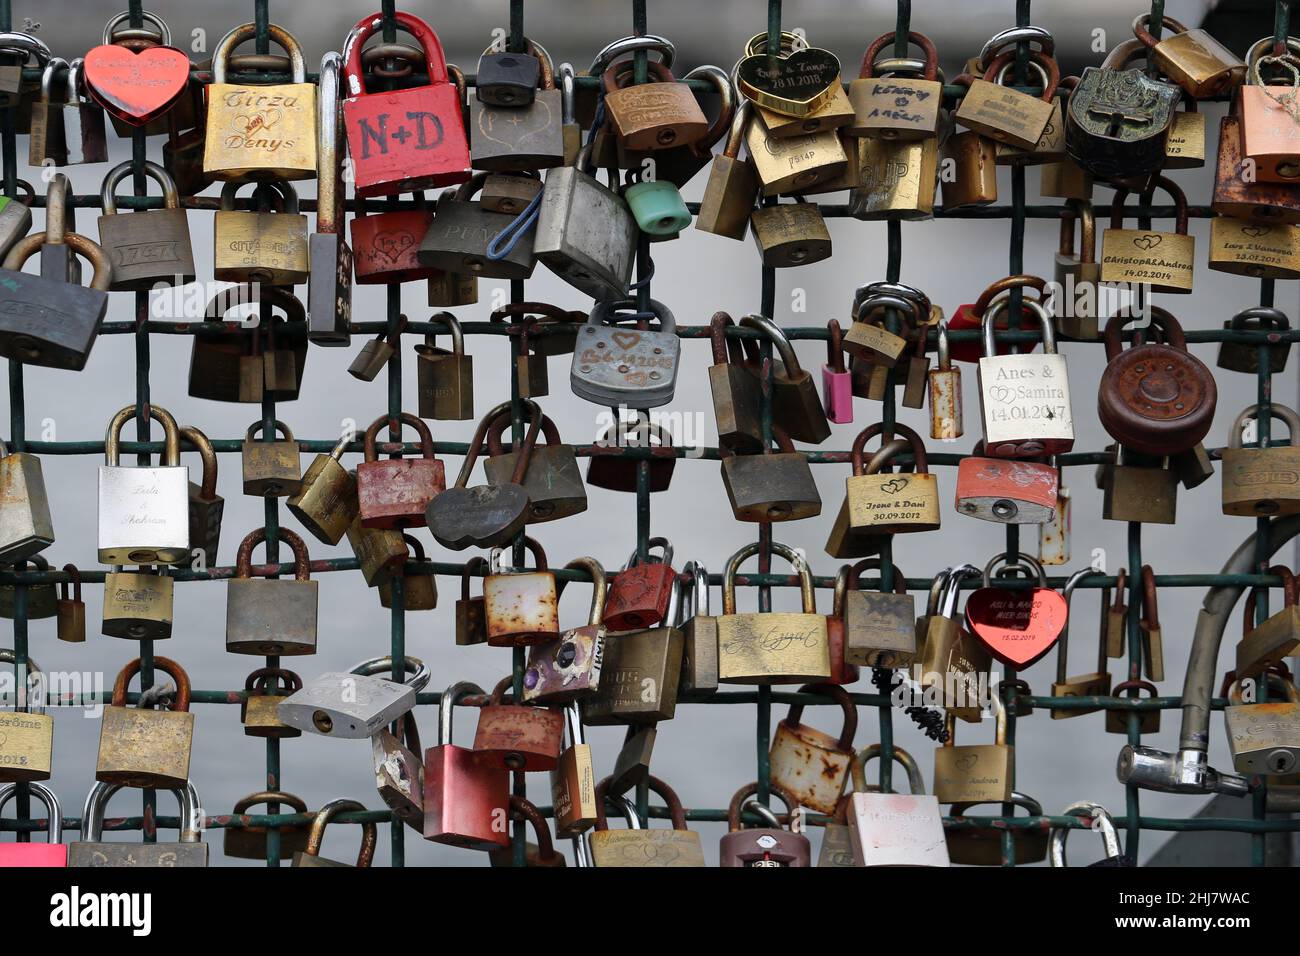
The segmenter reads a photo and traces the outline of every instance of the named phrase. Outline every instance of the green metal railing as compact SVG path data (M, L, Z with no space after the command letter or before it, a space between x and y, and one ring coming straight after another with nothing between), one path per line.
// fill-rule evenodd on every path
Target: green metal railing
M149 440L150 342L153 335L230 335L243 330L214 324L158 321L149 316L147 292L135 293L135 321L104 322L100 333L135 335L137 436L121 446L145 465L163 446ZM1253 819L1173 819L1141 816L1139 788L1129 785L1124 811L1115 820L1127 829L1126 854L1136 859L1141 830L1218 830L1251 834L1253 864L1263 865L1266 833L1300 829L1300 820L1266 819L1264 787L1253 796ZM1140 700L1113 697L1061 698L1020 694L1007 684L1017 676L1008 668L1001 692L1008 707L1008 742L1014 745L1018 713L1030 708L1123 710L1129 714L1128 741L1139 744L1138 716L1148 710L1177 710L1182 699L1174 696ZM1024 232L1027 219L1059 218L1062 206L1028 204L1023 166L1011 166L1011 204L936 212L936 218L1009 219L1008 275L1024 272ZM832 704L824 697L762 688L720 692L698 703L754 706L756 774L763 802L768 798L771 709L774 703ZM95 455L103 452L102 441L30 442L25 437L24 366L9 362L10 449L49 455ZM637 553L644 558L650 536L650 460L685 451L577 446L578 456L614 454L639 461L635 504ZM1081 827L1088 823L1072 817L1012 817L1013 808L1005 804L999 816L948 818L948 828L995 827L1000 832L1004 865L1012 865L1017 832L1044 826ZM1140 636L1142 525L1133 522L1128 531L1128 679L1140 678L1143 652ZM11 571L0 571L0 583L16 583L13 630L17 677L24 677L28 652L27 585L69 580L64 572ZM1260 348L1259 402L1267 407L1271 392L1267 345L1300 340L1300 332L1275 333L1188 329L1188 342L1240 342ZM279 865L279 827L309 823L310 814L282 814L271 804L265 814L208 817L211 828L268 827L267 865ZM757 588L760 610L770 610L771 588L797 586L797 577L771 573L772 525L761 524L758 573L738 575L737 585ZM886 693L852 693L857 705L877 708L881 753L879 785L891 789L894 709ZM1200 588L1225 584L1279 586L1280 580L1265 574L1227 575L1207 573L1157 575L1159 587ZM17 164L14 108L0 110L0 157L5 195L15 197ZM144 195L146 142L142 128L133 132L134 196L118 198L121 209L157 208L163 200ZM279 504L273 497L265 503L267 558L253 573L275 577L294 568L279 561ZM108 820L104 829L141 829L146 842L155 840L155 824L175 825L176 818L156 818L154 791L142 791L144 816ZM339 814L338 822L391 821L391 863L402 866L405 830L386 810ZM405 657L404 605L401 577L393 579L390 651L396 662ZM400 320L400 285L387 286L385 320L353 323L355 333L395 332ZM20 784L15 820L0 820L0 830L17 830L22 840L46 824L31 819L28 789ZM889 220L885 280L900 280L903 248L901 222ZM638 306L648 308L651 270L649 241L643 237L637 254ZM388 363L388 408L393 416L401 410L402 351L398 349ZM519 352L517 330L499 323L465 322L465 334L510 335L512 365ZM253 0L257 53L269 52L269 0ZM1011 330L997 335L1013 345L1035 341L1037 334L1017 329L1021 289L1010 291ZM281 790L280 741L266 740L266 789ZM177 582L210 581L234 576L232 567L172 570ZM895 55L906 56L911 0L897 0ZM523 49L523 0L509 0L509 48ZM776 318L776 272L761 269L761 313ZM241 690L195 690L194 704L237 704L247 695ZM782 18L781 0L767 0L768 49L779 48ZM1090 466L1111 459L1103 452L1076 452L1057 457L1061 467ZM406 569L460 577L463 564L429 560ZM313 573L357 570L355 558L312 561ZM1289 30L1289 0L1276 0L1275 37L1284 43ZM1146 229L1151 218L1172 217L1172 206L1128 207ZM512 376L513 440L522 439L524 418L516 379ZM631 0L633 34L648 33L647 0ZM152 641L141 641L142 689L154 682ZM738 327L727 334L759 338L769 387L772 344L756 332ZM1268 519L1257 520L1257 555L1265 566L1270 552ZM395 41L394 0L382 0L384 42ZM813 464L847 463L848 451L808 451ZM893 589L891 548L884 545L880 590ZM686 817L699 821L725 821L724 809L692 808ZM888 387L880 410L887 428L895 421L895 389ZM784 329L790 339L825 339L825 327ZM667 816L664 808L650 807L644 784L635 793L642 816ZM275 401L263 402L264 439L274 438ZM1027 44L1019 45L1013 80L1026 85ZM512 655L515 692L520 693L525 650L516 647ZM1098 572L1079 583L1084 588L1114 587L1116 578ZM1015 0L1015 25L1030 25L1030 0ZM1019 526L1006 526L1006 550L1014 556L1020 551ZM515 863L523 864L525 831L522 823L514 828ZM410 322L405 332L418 335L445 330L438 323ZM217 453L240 452L242 438L212 440ZM938 453L928 455L931 465L955 466L965 455ZM336 440L303 439L302 451L330 451ZM215 210L216 199L188 197L182 203L190 209ZM707 337L706 326L681 326L677 335L690 340ZM129 0L129 26L142 26L142 0ZM1159 38L1164 1L1153 0L1151 31ZM764 387L763 434L771 438L771 398ZM0 29L11 29L11 0L0 0ZM465 455L465 443L437 442L436 452ZM1273 305L1274 282L1261 280L1260 305ZM826 217L849 217L846 205L821 205ZM522 280L510 283L511 302L526 301ZM97 194L73 197L75 206L100 207ZM1269 416L1260 414L1259 442L1269 444ZM908 590L929 590L930 578L907 578ZM1268 616L1267 592L1261 590L1256 611L1259 621ZM636 54L636 81L645 81L646 54ZM105 703L107 695L90 695L60 704ZM691 458L719 459L717 448L690 451ZM391 430L387 454L403 448L398 431ZM377 208L406 208L414 203L390 198ZM1212 218L1209 206L1191 206L1191 217ZM82 571L85 583L102 582L103 571ZM419 693L419 705L437 704L439 693ZM953 341L978 338L977 331L950 332ZM584 573L559 569L556 577L582 580ZM817 588L833 587L833 576L816 576ZM65 828L80 829L80 818L64 817ZM211 82L211 72L194 71L196 81ZM965 89L949 85L944 93L959 98ZM515 545L515 562L523 561L522 538ZM524 794L522 775L515 775L515 792ZM303 199L301 209L313 211L316 202ZM598 79L581 77L579 85L594 86ZM1049 583L1060 588L1065 578L1051 577ZM404 678L399 662L392 678ZM896 330L899 316L886 317ZM469 697L461 705L482 703Z

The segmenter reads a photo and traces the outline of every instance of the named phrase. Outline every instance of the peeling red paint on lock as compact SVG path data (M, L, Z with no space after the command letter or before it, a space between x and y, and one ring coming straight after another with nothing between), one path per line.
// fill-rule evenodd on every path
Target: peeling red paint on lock
M502 704L494 692L495 701L481 710L473 747L477 760L487 765L509 770L530 771L547 771L557 768L562 739L564 720L563 713L545 708Z

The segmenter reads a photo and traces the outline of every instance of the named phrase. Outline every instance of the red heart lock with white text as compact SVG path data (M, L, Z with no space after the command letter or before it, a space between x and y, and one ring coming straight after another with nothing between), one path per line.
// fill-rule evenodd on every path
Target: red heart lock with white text
M1052 648L1065 627L1069 609L1065 600L1057 591L1044 587L1013 590L994 586L985 586L972 593L967 602L965 611L968 627L995 658L1010 667L1023 668L1038 660Z

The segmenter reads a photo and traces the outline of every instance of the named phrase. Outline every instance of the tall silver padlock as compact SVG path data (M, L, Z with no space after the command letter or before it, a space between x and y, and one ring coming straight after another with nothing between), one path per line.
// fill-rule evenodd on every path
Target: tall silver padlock
M400 718L415 706L417 692L427 685L431 673L422 661L407 656L404 669L413 674L404 685L376 675L390 672L392 657L380 657L359 663L350 672L325 672L279 703L277 710L281 722L297 729L327 736L343 738L366 738L378 733L382 728Z
M998 316L1004 312L1008 299L996 300L986 311L982 320L984 355L980 358L977 372L984 437L985 454L992 458L1038 457L1067 453L1075 443L1065 357L1057 353L1052 319L1040 303L1031 298L1025 298L1022 305L1038 317L1042 328L1043 352L997 355L994 339L994 330Z
M17 562L40 552L53 543L55 539L48 499L40 461L36 456L26 453L10 452L5 444L0 440L0 563Z
M209 845L203 842L203 818L201 801L193 783L187 780L185 787L173 789L180 805L179 840L174 842L139 843L103 840L103 829L107 803L123 786L99 781L93 786L86 799L82 815L83 839L68 845L67 865L74 868L89 867L207 867L209 860Z
M98 481L98 558L101 563L112 565L144 565L181 563L189 561L189 468L180 464L180 433L176 422L168 410L152 403L148 408L151 417L163 426L165 435L164 452L160 466L131 467L119 465L120 433L126 422L136 416L136 406L130 405L120 410L109 423L105 439L105 464L100 467Z
M533 244L534 256L562 279L598 301L623 298L628 294L639 234L637 223L625 201L616 191L600 183L586 169L590 152L589 145L580 152L575 165L548 170L541 199Z
M605 407L651 408L666 404L673 399L680 354L674 316L663 303L651 299L649 308L659 323L658 329L641 330L635 327L614 324L617 311L636 307L635 300L597 302L579 333L571 367L571 387L576 396Z

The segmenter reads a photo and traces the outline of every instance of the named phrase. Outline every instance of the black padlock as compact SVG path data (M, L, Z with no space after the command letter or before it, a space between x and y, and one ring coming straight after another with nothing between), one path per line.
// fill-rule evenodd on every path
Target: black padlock
M480 57L476 81L476 96L480 103L502 107L526 107L534 101L540 75L540 59L528 53L486 52Z

